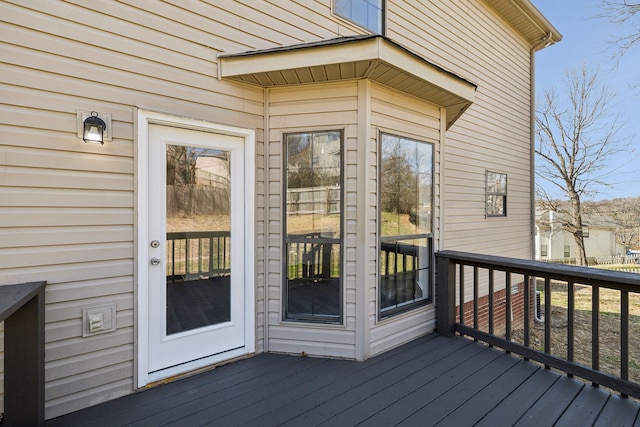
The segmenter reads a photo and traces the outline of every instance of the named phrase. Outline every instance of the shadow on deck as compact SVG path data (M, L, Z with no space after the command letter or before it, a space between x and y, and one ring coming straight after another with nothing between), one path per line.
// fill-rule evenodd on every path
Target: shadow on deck
M364 362L263 354L149 390L114 400L48 421L46 426L121 425L144 426L174 425L259 426L291 425L305 427L319 425L348 426L362 424L367 426L416 425L468 426L473 425L499 426L510 425L623 426L640 426L640 404L495 349L459 336L449 338L433 333Z

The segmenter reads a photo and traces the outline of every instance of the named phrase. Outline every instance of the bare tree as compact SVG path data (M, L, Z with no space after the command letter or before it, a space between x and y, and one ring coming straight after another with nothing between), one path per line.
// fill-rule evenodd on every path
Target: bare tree
M581 69L567 72L564 82L564 90L559 96L554 88L547 90L537 109L536 122L536 146L537 162L536 173L539 181L545 181L567 198L569 202L561 202L538 184L537 195L543 208L563 214L562 227L574 236L576 251L576 264L581 265L588 265L584 246L582 217L583 213L582 201L585 196L593 195L606 184L611 171L608 167L609 160L623 145L617 138L618 124L617 118L611 118L609 112L613 96L607 87L599 83L597 72L589 72L584 65Z
M621 27L627 24L633 24L635 19L640 17L640 2L627 0L602 0L602 8L603 12L601 17L613 24ZM640 21L635 21L635 28L629 32L613 38L612 42L618 49L618 57L622 57L627 51L636 45L640 44Z

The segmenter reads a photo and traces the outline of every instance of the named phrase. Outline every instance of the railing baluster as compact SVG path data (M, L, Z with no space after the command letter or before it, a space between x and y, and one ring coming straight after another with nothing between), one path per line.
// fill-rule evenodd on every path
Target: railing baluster
M544 319L545 327L545 338L544 349L545 353L550 354L551 352L551 314L552 310L551 305L551 289L550 278L546 276L544 285L545 289L545 321ZM550 366L545 366L548 368Z
M621 359L620 377L625 380L628 380L629 358L629 293L625 290L621 290L621 330L620 334L621 346Z
M493 335L494 331L494 270L490 268L489 271L489 292L488 296L489 310L489 322L488 326L489 334Z
M532 300L531 285L530 281L533 279L528 275L525 275L524 278L524 335L523 344L528 347L530 344L530 335L531 313L531 302Z
M599 370L599 305L599 287L594 285L592 288L592 369ZM594 383L594 387L598 385Z
M474 328L478 329L479 325L478 314L478 301L479 295L478 272L478 267L474 265L473 270L473 290L474 298L473 302L474 318Z
M511 297L511 275L507 270L505 280L505 294L506 298L505 309L505 339L511 341L511 326L512 328L511 321L512 306Z
M465 285L464 272L464 264L460 263L459 266L459 275L460 279L459 286L459 312L460 324L465 324L464 317L464 304L465 296L464 289Z
M567 296L567 324L567 360L574 362L574 345L575 337L574 333L575 311L575 289L574 282L570 281L567 284L568 289Z

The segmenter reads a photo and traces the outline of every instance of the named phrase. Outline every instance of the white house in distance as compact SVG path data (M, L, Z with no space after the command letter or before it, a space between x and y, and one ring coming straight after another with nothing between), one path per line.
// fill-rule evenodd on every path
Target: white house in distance
M0 3L0 77L0 286L45 280L45 417L51 418L143 389L170 378L264 351L363 360L433 331L435 327L433 252L448 249L533 259L533 76L535 52L562 38L530 0L407 1L403 0L162 1L100 2L11 0Z
M536 233L535 237L536 247L536 259L545 261L575 258L575 241L573 235L562 228L558 212L547 211L539 213L536 217ZM596 214L592 215L586 214L583 218L584 229L583 230L585 249L588 258L602 258L627 254L628 248L616 239L616 230L619 226L610 216Z

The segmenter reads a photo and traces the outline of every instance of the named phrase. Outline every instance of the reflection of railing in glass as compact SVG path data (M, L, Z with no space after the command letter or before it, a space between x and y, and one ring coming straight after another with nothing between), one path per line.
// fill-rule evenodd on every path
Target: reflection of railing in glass
M329 237L322 237L324 233L307 233L303 234L289 235L287 246L287 301L287 318L336 321L339 317L341 300L340 295L340 253L339 240Z
M396 241L392 242L381 242L380 256L381 279L380 284L381 312L384 313L406 305L430 299L429 275L431 252L430 248L431 239L427 238L424 246Z
M226 276L230 275L230 231L198 231L196 232L173 232L167 233L167 278L172 281L181 280L195 280L203 278Z

